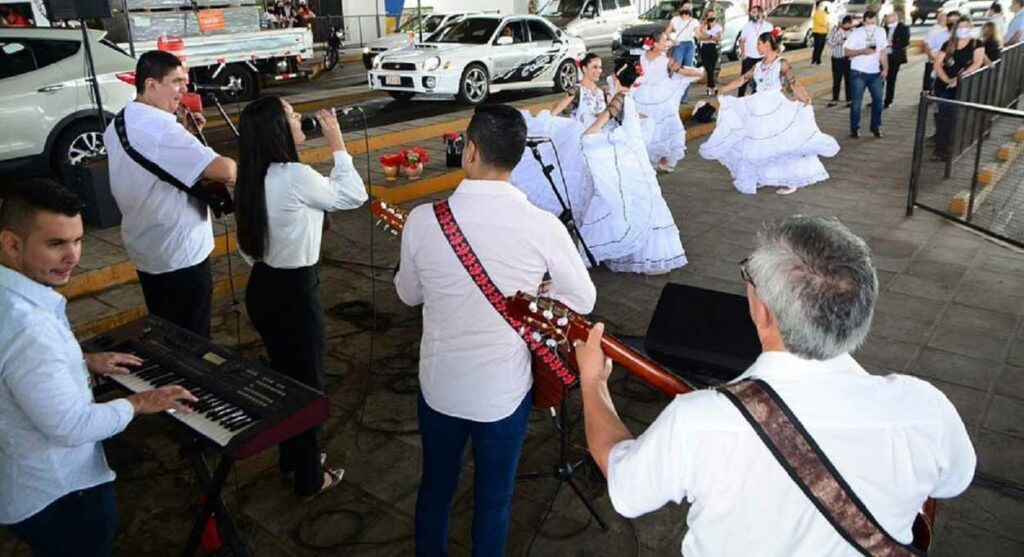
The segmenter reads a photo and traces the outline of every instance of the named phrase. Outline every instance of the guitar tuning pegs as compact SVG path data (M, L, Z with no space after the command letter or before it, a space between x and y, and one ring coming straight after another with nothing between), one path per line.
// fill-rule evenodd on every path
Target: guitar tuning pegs
M549 309L545 309L547 310L544 310L543 315L544 318L549 320L553 318L554 316L553 312Z
M557 347L557 342L553 339L548 339L545 343L548 347L553 349Z
M526 328L525 326L521 326L518 330L520 336L522 336L525 334Z
M534 332L532 335L532 339L537 342L541 341L542 337L540 333L538 332Z
M559 327L563 327L567 326L569 322L567 318L563 316L558 319L556 323Z
M529 311L532 313L536 313L538 310L538 306L536 302L531 302L529 306Z

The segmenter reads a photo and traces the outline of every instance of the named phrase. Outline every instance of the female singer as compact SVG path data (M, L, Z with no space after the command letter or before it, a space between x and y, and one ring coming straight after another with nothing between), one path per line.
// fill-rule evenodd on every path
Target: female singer
M757 94L746 97L719 96L720 108L717 125L711 136L700 148L701 155L707 160L719 160L730 170L736 187L741 193L754 194L759 186L775 186L779 194L791 194L799 188L827 179L829 175L818 156L834 156L840 148L834 138L821 132L815 122L811 98L797 79L789 63L781 57L778 39L773 33L763 33L758 37L757 50L764 58L748 71L721 89L723 94L754 80ZM791 101L782 93L786 86L800 102Z
M317 270L325 212L360 207L369 197L345 147L334 111L322 110L316 114L334 157L334 167L329 178L300 162L296 147L305 141L300 115L280 97L268 96L255 101L243 110L240 120L240 161L235 193L238 243L242 254L252 265L245 301L251 321L262 339L273 369L322 392L326 344L323 311L318 298L319 279ZM344 469L324 467L318 436L319 431L316 427L280 445L279 466L283 473L294 474L294 490L298 495L313 496L335 487L340 483Z
M669 59L667 52L670 46L665 32L657 32L645 42L644 47L646 51L640 58L643 80L633 93L638 112L650 120L653 131L646 142L646 148L652 164L660 171L668 173L674 171L676 164L685 154L686 133L679 112L680 101L691 83L704 74L701 69L684 67Z

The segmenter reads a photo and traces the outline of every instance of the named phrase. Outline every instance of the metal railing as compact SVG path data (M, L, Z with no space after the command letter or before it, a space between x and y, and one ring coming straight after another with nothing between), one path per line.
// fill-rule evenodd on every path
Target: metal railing
M906 211L909 217L917 207L924 209L1012 244L1024 247L1024 111L941 98L922 94L919 106ZM964 126L959 133L972 133L961 137L969 146L965 151L948 157L943 165L936 164L942 157L928 157L928 132L942 126L953 126L952 110L958 122L976 122L971 126ZM1017 105L1022 97L1019 93L1009 104ZM939 118L931 118L935 108L941 110Z
M990 67L984 67L960 77L955 97L958 101L996 107L1017 107L1019 98L1024 92L1024 42L1002 49L1000 60ZM983 112L971 111L958 111L957 121L954 126L953 139L950 152L956 157L970 149L979 133L987 130L991 126L990 117Z

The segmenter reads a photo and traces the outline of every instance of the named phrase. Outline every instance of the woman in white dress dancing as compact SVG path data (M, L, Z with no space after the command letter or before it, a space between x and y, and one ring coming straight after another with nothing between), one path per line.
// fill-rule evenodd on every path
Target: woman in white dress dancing
M684 157L686 134L679 112L680 101L691 83L699 79L704 74L702 69L681 66L667 55L670 45L665 32L658 32L644 42L645 53L640 57L643 79L640 85L632 93L639 113L651 121L643 123L645 128L650 127L649 137L645 133L645 143L652 165L661 172L673 172L678 161Z
M821 132L815 120L810 96L798 81L789 63L781 57L778 39L773 33L764 33L758 38L757 48L764 58L748 71L721 89L723 94L754 80L757 85L757 94L744 97L719 96L720 106L717 125L711 136L699 149L704 159L721 161L729 170L735 187L742 193L755 194L758 187L771 186L780 188L775 193L786 195L811 184L828 179L829 175L818 156L832 157L839 152L839 146L834 138ZM800 102L788 99L782 92L785 86Z

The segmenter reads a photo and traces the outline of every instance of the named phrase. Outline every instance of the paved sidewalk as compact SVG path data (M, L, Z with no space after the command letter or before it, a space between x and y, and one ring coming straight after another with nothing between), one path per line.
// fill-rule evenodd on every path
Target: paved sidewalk
M842 151L825 163L833 179L784 197L766 190L753 197L736 193L723 166L700 159L694 141L676 173L660 177L663 191L679 225L690 265L669 275L653 278L594 270L599 299L596 313L618 334L643 334L663 284L677 282L737 293L744 288L736 265L753 247L755 230L765 221L794 213L835 215L870 242L879 269L882 291L869 343L855 355L872 373L910 373L931 381L948 395L965 419L978 452L980 480L963 497L940 504L934 556L1018 557L1024 553L1024 500L1024 326L1024 256L924 212L904 218L920 65L905 67L895 106L884 117L885 138L848 138L848 110L824 107L827 98L815 102L820 127L840 140ZM241 463L226 498L256 556L411 556L412 517L420 471L419 439L415 432L415 369L420 329L419 312L398 302L390 281L400 242L377 229L372 234L366 209L334 215L334 227L326 239L321 276L329 339L327 391L333 402L332 417L323 432L329 462L346 467L343 486L310 503L301 503L278 476L274 451ZM119 474L117 491L121 520L116 554L137 557L175 554L186 537L198 489L174 442L174 430L162 419L139 419L122 435L106 443L108 457ZM614 515L598 474L584 466L577 477L611 527L607 533L598 529L568 489L562 489L529 555L678 555L687 506L673 506L631 522ZM512 512L509 555L524 556L557 485L552 479L519 483ZM668 401L618 372L613 394L628 426L639 433ZM558 444L546 412L534 412L519 471L549 470ZM224 298L215 305L215 340L230 347L237 342L253 357L263 352L242 311L240 337L234 337L235 316ZM456 497L452 519L452 555L468 555L472 499L470 470L466 472ZM374 300L379 313L371 343L370 318L339 303ZM5 530L0 536L0 555L28 555ZM574 458L584 454L581 428L575 431L572 448ZM806 62L796 65L798 73L809 71Z

